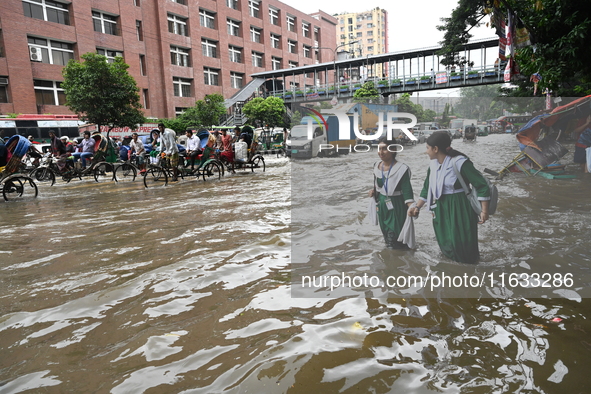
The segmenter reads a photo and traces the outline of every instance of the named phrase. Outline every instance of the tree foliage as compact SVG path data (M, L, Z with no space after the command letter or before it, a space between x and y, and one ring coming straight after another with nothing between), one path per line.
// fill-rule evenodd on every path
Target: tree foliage
M224 105L224 99L222 95L215 93L204 96L203 100L197 100L195 106L187 109L181 116L181 120L192 126L200 126L209 127L220 124L220 120L226 113L226 109Z
M128 66L121 57L116 57L113 63L107 63L107 57L93 53L88 53L81 56L83 63L71 59L63 71L64 81L61 85L66 95L66 105L84 121L97 124L100 130L100 126L108 126L110 130L115 127L128 127L135 129L137 125L145 122L145 118L141 108L139 90L135 81L127 72Z
M358 102L364 102L368 100L377 99L380 97L379 93L375 87L373 81L366 81L362 86L362 87L355 91L353 97L353 101Z
M270 96L265 99L258 97L253 99L245 104L242 110L243 114L248 118L249 122L261 127L272 128L279 126L289 126L289 122L286 123L286 112L283 99L276 97Z
M505 93L515 96L531 96L533 92L533 83L529 81L531 74L538 73L543 77L538 86L538 92L543 92L546 87L553 90L555 95L566 96L577 96L591 94L591 52L588 48L588 40L591 30L591 4L587 2L577 2L569 0L459 0L458 5L449 18L441 18L444 24L437 28L445 32L442 52L443 64L458 64L457 54L470 37L469 30L480 23L486 23L490 26L488 17L494 5L504 12L512 11L530 34L531 45L518 50L514 57L519 67L522 78L515 81L518 88Z
M416 116L418 122L428 122L433 121L436 115L435 111L428 109L424 110L422 106L423 105L412 103L410 94L404 93L392 103L397 105L398 112L403 112L410 113Z

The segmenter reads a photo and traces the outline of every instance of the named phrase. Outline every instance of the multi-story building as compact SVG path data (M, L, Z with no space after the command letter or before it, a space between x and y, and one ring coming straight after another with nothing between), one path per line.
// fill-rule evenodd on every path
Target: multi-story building
M338 20L321 11L313 15L303 13L276 0L115 0L0 0L0 113L40 113L67 114L71 112L64 106L65 98L61 85L63 66L71 59L79 59L82 54L92 52L104 54L110 62L117 56L123 57L139 87L146 116L161 118L173 117L208 94L219 93L228 99L248 82L250 74L266 70L302 66L333 59L317 57L313 47L336 47L335 27Z
M361 57L388 53L388 14L386 10L377 7L369 11L354 13L345 13L334 15L338 19L337 30L337 45L341 46L355 57ZM378 70L375 72L380 72L383 70Z

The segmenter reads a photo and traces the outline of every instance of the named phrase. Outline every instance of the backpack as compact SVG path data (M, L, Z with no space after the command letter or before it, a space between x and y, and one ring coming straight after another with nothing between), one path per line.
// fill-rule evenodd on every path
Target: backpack
M460 182L465 193L470 203L472 208L478 216L481 212L481 205L475 188L469 189L456 166L457 160L456 158L452 158L452 165L454 172L456 176ZM490 190L489 211L488 210L489 215L494 215L496 211L498 200L498 190L496 185L492 184L489 179L483 176Z

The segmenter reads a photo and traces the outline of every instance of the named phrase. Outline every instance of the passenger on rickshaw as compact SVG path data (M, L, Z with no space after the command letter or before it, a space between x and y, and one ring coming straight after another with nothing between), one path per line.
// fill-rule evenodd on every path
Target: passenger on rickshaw
M88 130L84 132L84 137L80 143L79 146L80 151L73 154L75 163L79 158L81 161L82 169L86 169L86 163L87 163L86 159L90 159L94 154L96 141L91 138L91 134Z
M195 135L194 135L192 130L188 129L186 132L187 139L186 142L186 151L187 167L190 162L191 166L191 171L195 170L194 169L195 161L198 157L198 155L202 153L202 149L199 148L200 143L200 139Z
M29 134L28 139L31 143L28 153L28 154L33 160L32 164L36 167L39 166L40 159L42 158L42 153L32 144L35 144L34 138L31 134L30 136Z
M145 159L146 151L142 141L137 137L139 137L137 132L132 133L132 139L130 142L130 156L135 155L140 171L140 175L146 172L146 168Z
M222 149L220 153L220 158L228 163L231 163L231 172L235 174L234 167L234 154L232 145L233 143L233 137L228 134L227 130L222 130Z
M57 138L54 130L49 130L49 134L51 142L51 151L52 155L58 159L56 164L60 172L64 172L66 168L66 160L69 155L66 151L66 147L61 140Z
M150 163L153 164L157 164L158 162L158 158L160 155L160 141L159 130L154 128L151 132L151 135L152 139L151 146L152 148L150 152Z

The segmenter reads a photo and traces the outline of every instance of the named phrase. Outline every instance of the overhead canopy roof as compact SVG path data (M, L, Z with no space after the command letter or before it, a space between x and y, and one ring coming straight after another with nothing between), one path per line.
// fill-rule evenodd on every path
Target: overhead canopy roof
M277 70L268 71L251 74L252 78L279 78L285 75L299 75L318 71L333 70L335 65L339 68L359 67L367 64L382 63L412 58L436 55L436 52L443 48L440 46L436 46L404 51L394 52L384 54L367 56L350 59L339 60L317 64ZM490 48L498 46L498 38L490 38L472 41L464 46L465 50L474 50L484 48Z

